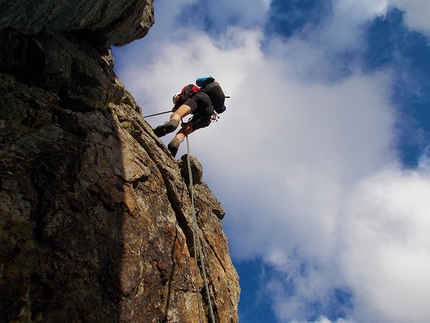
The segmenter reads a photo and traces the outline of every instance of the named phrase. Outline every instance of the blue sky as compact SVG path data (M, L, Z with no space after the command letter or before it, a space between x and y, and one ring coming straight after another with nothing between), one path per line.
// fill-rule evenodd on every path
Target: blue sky
M307 323L430 322L430 275L430 160L429 155L430 119L430 3L426 0L218 0L155 0L155 24L146 38L120 48L113 48L115 71L142 108L145 115L171 109L171 96L187 84L204 75L213 75L231 97L227 102L227 109L218 122L190 135L191 151L204 165L204 178L227 212L223 223L233 260L241 278L242 292L239 313L241 323L276 322ZM166 120L165 116L147 119L154 127ZM178 155L186 152L183 144ZM166 144L172 137L166 136L163 140Z

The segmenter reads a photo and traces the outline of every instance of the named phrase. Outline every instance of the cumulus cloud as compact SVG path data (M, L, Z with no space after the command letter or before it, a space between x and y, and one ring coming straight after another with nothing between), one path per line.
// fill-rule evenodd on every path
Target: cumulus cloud
M340 43L348 43L353 46L353 39L347 40L351 36L350 31L363 22L370 20L377 16L385 15L391 7L395 7L405 12L405 22L411 29L430 35L430 19L427 18L430 16L430 6L427 0L351 0L338 0L334 2L333 17L327 30L328 34L338 38L343 37Z
M310 322L300 321L293 321L290 323L357 323L354 321L347 320L340 318L335 321L332 321L327 318L323 316L321 316L318 320Z
M184 85L203 75L213 75L231 98L226 101L227 109L218 122L190 136L191 149L204 166L204 178L226 209L227 215L223 222L229 239L231 252L235 260L261 259L274 270L263 291L272 299L275 312L280 322L305 322L308 318L306 312L313 303L328 311L334 306L330 299L336 289L346 293L334 305L344 307L332 321L323 315L312 323L395 322L427 322L430 314L425 301L429 299L430 241L427 234L429 228L430 163L424 157L418 170L405 172L399 165L391 149L397 115L390 104L392 71L384 70L371 74L361 72L359 64L352 64L349 74L333 83L309 74L310 68L319 66L321 75L335 67L327 54L359 47L359 27L364 21L385 13L389 4L385 1L339 1L335 3L333 20L312 37L305 39L298 36L285 41L274 40L270 52L263 51L261 45L265 36L260 28L229 27L214 39L200 30L173 28L173 24L160 21L161 29L153 33L161 39L149 38L150 46L143 41L117 53L132 58L127 61L120 61L118 74L147 114L168 110L172 107L171 96ZM259 21L263 18L251 10L249 17L240 21ZM154 126L166 121L167 116L147 119ZM170 11L160 16L174 21L175 15ZM159 1L159 9L167 10L168 1ZM193 4L197 1L179 1L175 5ZM186 152L183 144L178 155ZM167 143L171 137L167 136L162 140Z
M229 26L233 25L245 28L252 28L256 26L260 26L265 23L266 18L267 20L266 14L270 6L269 1L255 0L238 0L234 1L228 0L221 0L217 1L200 1L201 10L201 14L205 14L211 25L212 29L219 31L225 30ZM243 9L247 7L247 11Z
M427 35L430 35L430 6L427 0L391 0L391 4L397 7L401 10L405 12L405 23L412 29L422 32Z
M372 19L377 16L383 15L386 13L388 6L386 0L338 0L333 2L333 16L322 30L322 39L332 46L335 46L334 50L355 49L363 44L359 38L363 35L359 31L362 24Z
M430 228L430 219L429 215L430 203L428 197L430 193L430 176L428 167L417 171L402 171L394 166L365 179L358 184L345 213L344 223L342 232L345 249L342 253L342 264L348 279L357 291L357 306L373 310L374 318L380 316L378 321L407 322L427 322L430 314L427 301L430 297L430 280L427 274L430 270L430 239L428 235Z

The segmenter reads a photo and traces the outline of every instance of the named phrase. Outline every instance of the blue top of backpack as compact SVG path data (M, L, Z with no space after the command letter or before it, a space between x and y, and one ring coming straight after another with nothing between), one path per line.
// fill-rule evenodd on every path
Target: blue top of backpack
M208 77L203 77L197 78L196 83L196 85L200 87L201 88L203 88L209 84L215 81L215 79L211 76L206 76Z

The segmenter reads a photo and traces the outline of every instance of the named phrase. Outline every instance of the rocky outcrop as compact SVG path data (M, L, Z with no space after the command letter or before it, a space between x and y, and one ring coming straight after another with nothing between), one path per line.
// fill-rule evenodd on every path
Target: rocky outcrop
M37 34L41 32L74 31L83 31L92 33L94 38L101 46L108 47L112 45L121 46L146 35L154 20L152 0L89 0L81 1L59 0L40 0L36 1L26 0L0 0L1 15L0 20L0 29L12 28L26 34Z
M143 118L141 109L113 72L113 59L108 49L110 44L124 44L145 34L153 21L151 2L135 1L120 5L124 1L92 0L70 8L69 1L45 1L29 6L30 1L0 1L2 10L0 39L0 322L199 322L198 293L202 301L203 322L209 322L208 302L200 264L197 276L193 240L195 231L201 241L211 301L217 322L236 322L239 293L238 276L231 262L221 221L225 212L202 179L202 167L195 158L191 158L198 229L194 230L187 168L184 160L176 162Z

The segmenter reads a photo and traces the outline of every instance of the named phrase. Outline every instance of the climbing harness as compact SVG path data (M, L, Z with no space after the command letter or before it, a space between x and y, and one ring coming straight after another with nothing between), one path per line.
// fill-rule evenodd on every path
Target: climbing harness
M218 114L215 112L214 112L211 117L211 123L216 122L218 122L219 118L220 118Z
M195 208L194 197L193 183L191 167L190 158L190 152L189 141L188 136L186 136L187 146L187 162L189 178L189 187L191 195L192 210L193 232L194 240L193 238L194 248L194 253L196 269L196 284L199 314L200 323L202 322L202 316L200 306L200 298L198 288L198 276L199 270L198 265L197 250L198 246L200 259L202 270L202 275L204 282L208 301L211 319L212 323L216 323L215 320L211 300L204 263L204 256L202 251L202 247L198 235L198 224L197 224Z
M210 123L217 122L220 118L218 114L214 111L210 118ZM182 123L181 125L183 126L191 122L192 122L192 121L195 116L194 115L192 116L185 122L183 122L182 118L181 121L182 119Z

